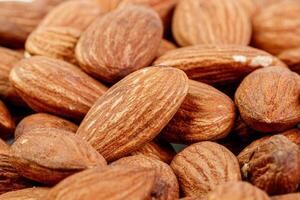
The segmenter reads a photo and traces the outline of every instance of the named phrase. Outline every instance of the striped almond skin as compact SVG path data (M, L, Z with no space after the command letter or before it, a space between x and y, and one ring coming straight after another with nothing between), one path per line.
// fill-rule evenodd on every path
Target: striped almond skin
M150 67L138 71L131 74L113 86L101 97L97 101L88 113L79 127L77 134L92 145L100 153L109 161L116 160L137 150L157 136L163 128L171 119L177 111L182 103L188 91L188 80L185 74L180 70L174 68L164 67Z
M102 168L97 168L84 171L67 178L52 188L44 200L95 200L95 196L97 199L114 200L122 200L127 199L146 200L151 199L151 192L154 185L156 176L155 171L151 169L116 166L112 167Z
M121 7L99 18L84 32L79 41L76 48L76 57L83 70L95 77L101 80L112 83L116 82L132 72L150 65L155 58L162 38L163 27L160 19L157 13L151 9L143 6L130 5L130 6Z
M76 119L80 119L83 118L93 104L107 89L105 86L93 79L87 75L77 67L61 60L40 56L36 56L20 61L12 70L10 74L10 81L18 93L31 108L37 112L45 112Z
M49 188L39 187L32 187L34 188L30 188L14 191L13 191L0 195L0 200L41 200L48 194L49 190Z
M189 146L182 151L176 155L171 164L171 167L176 175L184 195L188 196L192 196L205 197L206 194L212 190L218 185L228 182L233 181L237 181L241 180L241 175L238 161L236 157L228 150L223 146L213 142L200 142Z
M259 68L273 66L285 66L285 64L275 57L261 50L249 47L238 45L195 45L195 46L180 48L170 51L166 53L155 61L153 65L170 66L183 70L188 76L191 79L210 84L219 85L238 82L251 72Z
M138 155L134 156L124 157L116 161L111 164L113 166L122 166L126 167L129 166L136 167L140 167L154 169L156 172L156 178L152 192L152 199L157 200L171 200L178 199L179 197L179 187L178 182L174 173L170 167L170 166L156 159L155 159L141 155Z
M242 6L235 0L209 0L211 1L203 0L185 0L179 2L175 10L173 21L173 26L172 24L174 38L180 46L189 46L199 44L233 44L248 45L251 37L251 22L248 14L244 10Z
M300 47L298 48L292 49L284 51L278 55L279 60L280 59L288 65L291 70L297 72L299 75L300 73Z
M51 57L60 59L68 61L72 63L76 63L75 54L75 47L78 40L83 31L92 23L92 21L102 14L104 13L100 8L97 3L93 1L76 0L74 1L67 1L63 3L56 7L48 13L45 18L33 33L31 33L26 42L26 51L32 55L39 55Z
M242 200L240 199L247 200L270 200L269 196L262 190L246 182L236 181L238 182L231 182L220 185L216 187L213 191L208 194L207 199L208 200Z
M253 17L258 13L269 6L280 2L285 0L238 0L238 2L242 4L243 8L244 7L251 17Z
M178 111L167 126L166 126L162 132L163 137L169 142L178 143L193 143L203 141L220 139L226 137L233 127L236 115L235 112L235 106L232 100L226 95L214 88L206 84L200 82L189 80L189 91L186 98Z
M15 126L15 124L9 111L3 102L0 99L0 138L2 138L6 139L12 136L14 132Z
M283 195L272 196L271 199L272 200L299 200L300 198L300 193L292 193Z

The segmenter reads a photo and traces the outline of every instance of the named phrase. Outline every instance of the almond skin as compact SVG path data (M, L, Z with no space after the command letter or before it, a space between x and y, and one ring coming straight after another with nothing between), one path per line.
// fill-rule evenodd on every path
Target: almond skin
M140 167L154 169L156 172L156 180L153 189L152 194L152 198L156 200L171 200L178 199L179 197L179 188L177 180L175 175L170 166L156 159L140 155L135 155L137 156L131 156L122 158L116 161L111 164L113 166L124 166Z
M300 198L300 193L291 193L289 194L274 196L271 197L271 200L299 200Z
M235 106L232 100L226 95L214 88L206 84L190 80L189 83L189 91L186 98L178 111L168 125L164 129L162 132L163 137L169 142L178 143L193 143L201 141L214 140L220 139L226 137L233 127L235 120Z
M13 144L11 147L12 155L12 162L18 173L27 178L41 183L50 184L55 184L68 176L80 171L90 168L97 167L105 167L106 163L105 159L87 143L83 141L72 133L58 129L44 128L36 128L19 137Z
M258 13L269 6L273 4L279 3L280 2L285 0L238 0L239 4L240 2L241 4L249 14L252 18L253 17Z
M20 136L37 128L53 128L67 131L71 132L76 133L78 126L75 124L65 119L52 115L44 113L38 113L36 114L30 115L24 118L17 126L15 132L15 137L16 139L20 137Z
M117 166L112 167L90 169L76 174L72 176L67 178L52 188L45 199L46 200L95 200L95 198L99 199L112 200L137 199L138 200L151 199L151 192L155 182L155 171L151 169L137 168Z
M166 53L155 61L153 65L164 66L169 66L181 69L187 74L189 78L195 80L206 83L216 85L221 85L235 83L241 81L246 75L259 68L273 66L285 66L285 64L275 57L263 51L249 47L237 45L197 45L192 47L179 48Z
M210 142L200 142L189 146L182 151L176 155L171 164L171 166L178 179L180 185L184 195L189 196L193 196L204 197L208 192L212 190L218 185L227 182L232 181L236 181L241 180L240 168L236 157L228 150L224 147L216 143Z
M173 21L173 34L177 42L181 46L187 46L199 44L235 44L248 45L251 37L251 26L250 19L246 12L244 12L243 7L235 0L209 0L211 1L203 0L185 0L179 2L175 10Z
M300 106L299 102L300 90L300 79L299 75L285 68L279 67L270 67L257 70L246 77L242 82L238 88L235 95L235 102L245 123L255 130L262 132L277 132L286 130L297 124L300 120Z
M152 9L141 6L136 6L132 5L119 8L95 20L95 22L84 32L79 41L76 48L76 57L83 70L95 77L101 80L112 83L116 82L132 72L150 65L155 58L162 38L163 27L158 15Z
M169 41L165 39L163 39L160 44L160 46L158 50L157 57L159 57L163 55L167 52L173 50L177 48L176 45Z
M83 118L93 104L107 89L104 85L96 81L87 75L77 67L66 62L51 58L39 56L35 56L21 61L13 68L10 74L10 81L18 93L31 108L38 112L47 112L63 116L79 119Z
M150 67L138 71L131 74L113 86L101 97L97 101L88 113L79 127L77 134L92 145L100 153L109 161L115 160L131 153L138 149L158 135L163 128L171 119L177 111L182 103L188 91L188 80L185 74L180 70L167 67L163 68L157 67Z
M9 111L3 102L0 99L0 137L6 139L13 135L14 130L15 128L15 124L13 120Z
M280 59L288 65L291 70L297 72L299 75L300 73L300 56L299 58L300 52L300 48L294 48L296 49L292 49L285 51L284 51L278 55L279 60Z
M49 191L49 188L35 187L34 188L30 188L14 191L10 192L0 195L0 200L41 200L46 196Z

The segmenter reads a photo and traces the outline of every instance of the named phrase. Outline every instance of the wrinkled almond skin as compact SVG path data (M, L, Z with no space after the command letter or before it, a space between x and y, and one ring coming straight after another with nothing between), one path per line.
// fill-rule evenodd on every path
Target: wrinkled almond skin
M20 61L11 71L10 76L10 80L13 86L26 103L34 110L38 112L46 112L68 117L78 119L83 118L93 104L107 89L105 86L90 77L77 67L66 62L51 58L40 56L36 56Z
M163 200L171 200L178 199L179 197L179 188L177 180L175 175L171 168L166 164L161 161L159 161L156 159L148 157L141 155L138 155L134 156L124 157L116 161L111 164L113 166L120 166L125 165L124 166L140 167L154 169L156 172L156 180L153 188L152 195L152 199Z
M251 148L247 147L247 153L245 150L238 156L244 177L250 181L254 185L262 189L271 195L282 194L293 192L297 189L300 178L300 173L299 169L300 163L300 154L299 147L284 136L280 135L276 135L261 142L256 145L251 144L252 146Z
M300 91L300 76L286 68L278 67L269 67L267 68L259 69L249 75L242 81L235 94L235 102L245 123L255 130L262 132L278 132L286 130L297 124L300 120L300 105L299 101Z
M160 44L160 46L158 50L157 57L159 57L163 55L169 51L173 50L177 48L176 45L169 41L165 39L163 39Z
M158 15L152 9L142 6L129 5L129 6L121 7L95 20L89 28L84 32L79 41L76 48L76 57L83 70L95 77L101 80L112 83L116 82L132 72L150 65L155 58L162 38L163 27Z
M226 182L233 181L237 181L241 180L241 175L239 165L237 159L231 152L221 145L211 142L200 142L189 146L175 156L171 164L171 167L176 175L184 195L189 196L193 196L204 197L208 192L212 190L218 185Z
M246 12L244 12L243 7L235 0L209 0L211 1L203 0L184 0L179 2L175 10L173 20L173 34L177 42L181 46L187 46L199 44L233 44L248 45L251 37L251 26L250 19Z
M9 111L3 102L0 99L0 138L2 138L6 139L12 136L14 132L15 126L15 124Z
M246 75L259 68L273 66L285 66L285 64L275 57L261 50L249 47L237 45L198 45L189 47L180 48L166 53L155 61L153 65L170 66L183 70L188 76L191 79L210 84L217 85L222 85L241 81Z
M237 182L233 182L225 183L216 187L213 191L208 194L207 199L208 200L270 200L270 199L266 193L258 188L246 182L243 182L239 181Z
M189 91L186 98L178 111L168 125L164 129L162 133L163 136L167 141L175 143L193 143L201 141L214 140L220 139L226 137L233 127L235 120L235 106L232 100L226 95L209 85L200 82L189 80Z
M26 117L17 125L15 132L15 137L16 139L27 132L29 132L37 128L53 128L67 131L71 132L76 133L78 126L75 124L65 119L52 115L44 113L36 113L38 114L33 114Z
M35 187L34 188L30 188L14 191L10 192L0 195L0 200L43 200L43 199L47 194L49 190L49 188Z
M180 70L168 67L150 67L138 71L131 74L113 86L101 97L97 101L88 113L80 125L77 134L82 138L87 141L102 155L109 161L115 160L130 154L138 149L158 135L163 128L171 119L177 111L182 103L188 91L188 80L185 74Z
M299 200L300 198L300 193L291 193L289 194L274 196L271 197L271 200Z
M87 143L83 141L72 133L58 129L44 128L36 128L19 137L13 144L11 147L12 155L12 162L18 173L27 178L41 183L50 184L55 184L68 176L80 171L90 168L97 167L105 167L106 163L105 159Z
M46 200L93 200L97 199L114 200L134 199L141 200L146 200L151 199L151 192L155 182L155 171L151 169L137 168L126 167L118 166L113 167L101 168L90 169L76 174L67 178L52 188L45 199Z
M292 49L285 51L284 51L278 55L279 60L280 59L288 65L291 70L297 72L299 75L300 73L300 56L299 58L300 52L300 48L294 48L296 49Z

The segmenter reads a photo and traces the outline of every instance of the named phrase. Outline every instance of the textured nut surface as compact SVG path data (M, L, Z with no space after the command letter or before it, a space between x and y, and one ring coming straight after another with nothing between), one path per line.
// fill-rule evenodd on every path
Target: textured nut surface
M74 118L83 118L93 104L107 89L107 88L87 75L77 67L66 62L51 58L39 56L35 56L21 61L13 68L10 74L10 81L18 93L31 108L38 112L47 112L63 116Z
M189 83L189 91L183 103L178 111L167 126L164 129L162 133L164 138L170 142L179 143L190 143L202 141L222 139L227 136L234 124L235 120L235 106L232 100L226 95L214 88L206 84L190 80Z
M0 200L43 200L44 196L45 197L49 190L49 188L36 187L34 188L30 188L14 191L10 192L0 195Z
M167 52L173 50L177 48L176 45L169 41L165 39L163 39L160 44L160 46L158 50L157 57L159 57L163 55Z
M284 0L238 0L238 1L244 8L249 14L249 15L253 17L253 16L269 6L276 3L283 1Z
M125 165L124 166L140 167L154 169L156 172L156 178L153 189L152 194L152 198L156 200L171 200L178 199L179 197L179 188L177 180L175 175L171 168L166 164L159 160L141 155L138 155L134 156L124 157L116 161L111 164L113 166L120 166Z
M156 56L162 36L163 27L157 13L149 8L142 6L136 6L132 5L119 8L95 20L89 28L84 32L77 45L76 50L76 57L82 68L88 73L102 80L109 82L116 82L132 72L144 67L149 66Z
M212 190L218 185L226 182L233 181L237 181L241 179L241 175L239 165L236 157L228 150L224 147L216 143L210 142L200 142L189 146L175 156L171 164L171 166L178 179L180 185L183 192L186 196L193 196L204 197L208 192Z
M12 160L13 166L17 169L18 173L27 178L33 180L43 183L52 184L58 183L61 180L74 173L90 168L99 166L102 167L106 166L106 161L100 154L87 143L76 136L72 133L58 129L44 128L36 128L19 137L13 144L11 147L13 157Z
M300 48L294 48L296 49L292 49L284 51L277 56L288 65L291 70L297 72L299 75L300 73Z
M251 34L251 27L250 18L239 3L234 0L209 0L211 1L203 0L185 0L179 2L175 10L173 21L173 34L178 44L182 46L187 46L199 44L234 44L249 45Z
M15 128L15 124L13 120L9 111L3 102L0 99L0 137L5 139L11 136L12 136L13 133Z
M155 171L151 169L125 167L119 166L113 167L108 167L104 169L98 168L87 170L76 174L67 178L52 188L45 199L46 200L94 200L96 196L97 199L114 200L134 199L141 200L151 199L151 192L155 182Z
M291 193L289 194L274 196L271 197L271 200L299 200L300 198L300 193Z
M188 80L185 74L180 70L167 67L150 67L138 71L131 74L113 86L101 97L97 101L88 113L79 127L77 134L92 145L96 149L109 161L115 160L131 153L138 149L158 135L163 128L171 119L177 111L182 103L188 91Z
M238 88L235 95L235 102L240 112L242 119L253 129L263 132L276 132L283 131L292 127L300 121L300 106L299 102L300 90L300 79L299 75L285 68L279 67L271 67L267 68L259 69L247 76L242 82Z

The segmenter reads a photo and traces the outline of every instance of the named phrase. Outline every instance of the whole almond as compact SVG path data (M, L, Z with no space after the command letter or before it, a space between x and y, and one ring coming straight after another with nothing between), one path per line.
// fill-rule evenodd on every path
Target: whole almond
M100 153L109 161L115 160L131 153L137 150L158 135L165 125L169 122L181 105L188 91L188 80L185 74L180 70L167 67L150 67L138 71L131 74L113 86L101 97L98 100L90 110L79 127L77 134L92 145Z
M300 73L300 56L299 58L300 52L300 48L294 48L296 49L292 49L284 51L278 55L279 60L280 59L288 65L291 70L297 72L299 75Z
M14 191L5 193L5 194L0 195L0 200L43 200L43 199L49 191L49 188L35 187L34 188L30 188Z
M132 5L119 8L99 18L84 32L77 45L76 50L76 57L79 62L81 67L88 73L104 81L113 83L121 79L132 72L144 67L149 66L156 56L162 36L163 27L158 15L152 9L141 6L134 6Z
M241 81L246 75L259 68L272 66L276 65L281 66L285 66L285 64L275 57L261 50L249 47L237 45L197 45L192 47L179 48L166 53L155 61L153 65L164 66L171 66L183 70L188 76L191 79L210 84L218 85L229 84Z
M178 143L192 143L201 141L214 140L220 139L226 137L233 127L235 120L235 106L232 100L226 95L214 88L206 84L190 80L189 83L189 91L186 98L178 111L170 122L162 132L163 137L169 142Z
M137 168L117 166L112 167L90 169L76 174L67 178L52 188L45 199L46 200L95 200L95 196L97 199L114 200L118 200L131 199L142 200L151 199L151 192L155 182L155 171L151 169Z
M17 125L15 132L15 137L16 139L20 137L20 136L37 128L54 128L63 130L75 133L77 131L78 127L77 125L65 119L52 115L44 113L36 113L38 114L33 114L26 117Z
M19 137L13 144L11 147L12 155L12 162L18 173L27 178L41 183L50 184L55 184L70 175L83 170L94 167L105 167L106 163L105 159L87 143L76 136L72 133L58 129L48 128L36 128Z
M179 188L177 180L175 175L170 166L156 159L148 157L141 155L138 155L134 156L124 157L116 161L111 164L113 166L124 166L140 167L154 169L156 172L156 181L155 181L152 193L152 199L163 200L171 200L178 199L179 197Z
M107 88L87 75L77 67L66 62L51 58L39 56L21 60L12 70L10 74L10 81L18 93L31 108L38 112L47 112L59 115L78 119L83 118L93 104L107 89Z
M0 138L2 138L6 139L12 136L15 128L15 124L13 120L9 111L3 102L0 99Z
M231 152L221 145L211 142L200 142L189 146L175 156L171 164L171 166L178 179L180 185L184 195L189 196L193 196L204 197L208 192L212 190L218 185L226 182L233 181L237 181L241 179L241 175L239 165L237 159Z
M299 200L300 198L300 193L291 193L289 194L274 196L271 197L271 200Z
M199 44L235 44L248 45L251 37L251 23L248 15L240 4L235 0L225 0L227 1L219 0L184 0L179 2L175 10L173 21L173 34L178 44L182 46L187 46Z
M247 76L242 82L238 88L235 95L235 102L245 123L254 129L263 132L277 132L287 130L300 122L300 104L299 100L300 92L300 76L286 68L280 67L270 67L268 68L259 69Z

